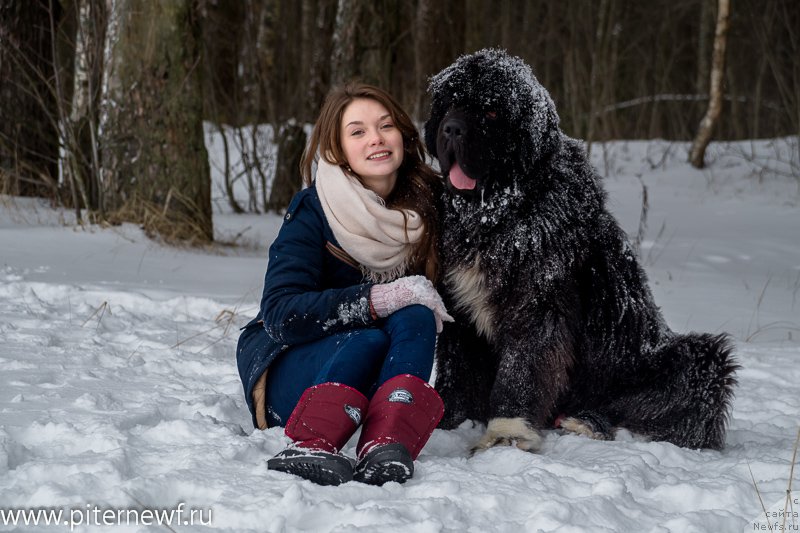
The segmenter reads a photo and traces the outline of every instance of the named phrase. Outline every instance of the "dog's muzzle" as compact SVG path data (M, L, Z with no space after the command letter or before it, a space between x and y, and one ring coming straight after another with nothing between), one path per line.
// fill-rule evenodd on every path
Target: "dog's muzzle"
M462 167L462 163L457 155L465 150L465 142L468 126L465 120L457 116L448 115L442 122L439 131L437 142L437 150L443 171L447 176L450 187L461 192L470 192L475 190L477 186L477 179L470 177ZM443 168L446 163L450 163L449 168Z

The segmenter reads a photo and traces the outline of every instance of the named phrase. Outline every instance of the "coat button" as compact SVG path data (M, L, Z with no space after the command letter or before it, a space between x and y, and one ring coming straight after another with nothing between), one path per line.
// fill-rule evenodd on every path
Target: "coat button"
M288 221L290 220L292 215L291 213L287 213L285 216L285 220Z

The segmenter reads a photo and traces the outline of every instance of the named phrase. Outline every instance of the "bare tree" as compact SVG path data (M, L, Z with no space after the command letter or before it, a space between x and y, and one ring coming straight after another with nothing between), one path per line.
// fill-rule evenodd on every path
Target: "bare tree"
M308 63L315 55L313 51L317 18L314 14L316 1L306 0L300 3L295 2L282 5L291 11L283 11L284 23L290 16L294 23L290 25L282 24L277 29L277 39L273 48L276 57L274 75L283 79L285 83L272 88L272 126L274 142L277 146L277 154L271 184L269 199L264 208L277 211L286 207L294 194L302 187L299 172L299 164L306 141L306 137L301 117L305 117L308 107L309 91L311 84L306 69L314 67ZM282 49L282 44L291 40L298 25L300 40L290 50Z
M713 128L721 112L723 98L723 79L725 68L725 55L730 3L729 0L719 0L711 71L709 93L710 98L707 112L700 124L698 132L691 149L689 158L692 165L697 168L703 168L705 151L711 139Z
M106 207L118 219L140 222L148 232L170 239L193 242L206 242L213 239L210 193L210 173L202 126L202 73L200 48L201 28L197 2L190 0L176 0L168 2L152 2L144 0L112 0L109 12L110 27L106 41L107 71L102 98L104 113L102 136Z
M730 30L714 45L714 13L720 0L585 1L515 0L205 0L3 0L0 11L0 193L48 196L95 219L154 221L186 220L208 238L210 215L203 184L180 181L176 175L206 177L200 121L211 120L225 135L224 187L234 211L281 209L300 186L296 166L305 142L305 132L330 86L355 78L379 84L391 92L421 122L427 113L426 80L461 54L497 45L526 60L557 102L564 131L592 142L620 138L711 139L732 139L797 135L800 129L800 13L794 0L739 0L729 19ZM251 197L238 203L231 195L244 184ZM723 66L712 62L724 42L728 49Z
M351 79L356 73L357 45L356 32L360 15L364 5L364 0L338 0L333 37L331 80L331 85L339 85Z
M428 99L427 91L428 79L454 60L463 50L466 44L465 20L472 17L464 12L475 8L474 2L466 2L461 10L451 1L447 0L419 0L413 22L414 68L414 93L412 115L420 121L424 120L427 109ZM480 33L480 29L475 28L473 34Z
M267 138L261 135L258 124L266 120L274 125L277 121L276 110L280 105L280 93L275 92L283 80L282 70L283 62L279 43L283 37L280 18L287 15L283 10L285 3L278 0L259 1L249 0L244 5L244 17L238 51L237 77L240 93L235 93L234 122L238 127L230 132L234 145L241 156L241 170L233 179L243 178L249 192L248 210L252 212L267 211L269 202L268 197L269 168L271 156L263 157L268 150L268 145L275 142L275 131Z
M417 95L414 101L413 116L418 117L423 116L424 97L427 87L427 79L432 74L430 66L430 51L432 47L432 37L435 33L435 7L438 2L434 0L419 0L415 16L414 34L415 84L417 88Z
M71 77L64 76L65 80L59 76L55 78L60 111L59 115L62 150L62 167L72 190L74 205L79 214L81 205L90 213L90 219L103 219L105 214L102 203L100 149L98 136L99 116L98 109L102 72L106 17L104 0L74 0L73 6L75 13L75 29L68 34L71 40L63 46L73 55L69 63L73 68Z
M699 23L697 54L697 76L695 84L697 94L703 94L708 93L710 67L709 63L711 59L710 46L713 40L713 36L714 24L712 23L714 15L716 0L700 0L701 4L700 8L701 12Z
M60 20L62 12L52 13L46 2L23 0L11 0L0 3L0 122L0 192L26 196L56 196L58 175L58 127L55 118L57 101L52 81L55 69L53 56L54 34L49 30L51 17Z
M590 92L589 99L590 103L586 136L587 152L591 156L592 143L596 138L596 130L598 119L597 109L610 97L614 77L613 72L615 57L614 25L616 24L616 12L617 2L613 0L600 0L598 16L595 31L595 41L592 51L592 58L589 83Z
M423 120L427 111L428 99L428 79L441 69L454 60L464 43L464 35L454 31L452 18L459 11L452 9L451 2L440 0L420 0L417 6L414 22L414 71L416 95L413 101L412 115L418 119ZM471 7L468 2L463 6L467 11ZM448 31L441 31L442 26L446 27Z
M300 163L307 139L302 125L294 120L288 120L280 125L279 129L275 134L278 144L277 149L278 153L269 201L266 208L277 211L287 207L292 197L302 186L299 170Z

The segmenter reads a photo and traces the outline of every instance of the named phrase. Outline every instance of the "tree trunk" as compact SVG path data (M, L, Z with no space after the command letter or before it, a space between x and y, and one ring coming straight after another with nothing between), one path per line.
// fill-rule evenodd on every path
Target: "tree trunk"
M276 138L278 145L278 157L276 163L275 175L273 179L268 208L276 211L287 207L295 193L300 190L302 184L299 172L300 161L306 144L306 135L302 126L295 121L290 120L285 123L276 134Z
M697 168L703 168L705 151L711 139L713 128L720 114L722 104L723 80L725 69L725 60L726 40L728 28L729 10L729 0L718 0L718 12L714 42L709 93L710 98L707 112L701 122L690 152L690 163Z
M301 3L293 2L283 4L282 22L275 30L276 34L271 48L275 58L272 77L281 80L281 84L272 86L272 120L273 141L277 146L274 172L270 180L270 191L269 198L265 203L265 210L277 211L287 207L292 197L301 187L301 180L299 174L299 162L305 143L305 135L302 126L298 124L298 117L304 113L308 92L306 70L312 66L304 61L310 61L311 41L316 21L313 0L305 0ZM293 46L287 50L281 50L280 44L293 40ZM292 24L286 24L290 17Z
M107 208L116 210L119 219L142 223L148 234L157 234L167 239L197 243L213 240L210 194L210 173L202 126L202 78L199 16L193 0L158 2L146 0L110 0L112 7L110 15L111 25L118 24L118 28L109 28L108 49L110 74L107 78L104 97L107 115L103 131L104 169L112 179L105 191Z
M334 13L343 9L342 20L348 20L362 12L361 6L349 1L337 3L333 0L302 0L299 12L299 33L300 41L292 57L283 57L278 65L286 84L275 88L279 93L275 100L280 102L274 116L273 129L277 152L275 171L272 179L267 209L277 211L285 208L295 193L301 189L302 181L299 172L299 165L307 140L303 124L314 121L328 88L329 66L332 57L334 63L340 60L342 65L354 65L355 42L352 49L344 50L349 46L340 39L355 39L351 31L342 32L337 28L330 37L334 24ZM343 67L350 73L342 76L339 83L351 78L350 66ZM282 41L292 38L291 34L284 33ZM340 46L336 51L337 38Z
M352 79L356 72L357 46L356 38L360 13L363 7L363 0L338 0L333 38L331 83L334 87Z
M414 77L413 93L410 101L414 103L411 110L412 118L422 122L426 119L429 103L429 96L427 92L429 78L448 65L464 52L465 46L468 51L473 52L480 48L482 32L482 24L486 22L483 12L481 3L473 0L468 0L461 5L450 0L419 0L413 17ZM474 47L469 43L476 43Z
M73 68L71 78L66 77L62 85L71 92L68 114L64 113L62 120L63 143L65 147L62 165L72 184L80 195L80 203L91 213L96 213L103 217L103 209L100 190L100 156L97 133L98 125L98 103L100 82L102 73L102 52L106 21L104 0L75 0L74 4L76 29L65 37L69 40L61 46L72 53L71 64Z
M712 30L713 26L712 23L714 12L714 5L716 0L701 0L701 12L699 29L698 34L698 47L696 79L695 85L697 94L707 94L709 89L709 74L710 70L709 63L711 56L709 50L712 40L713 35Z
M308 79L305 84L306 94L303 110L299 118L304 122L314 122L317 114L328 91L330 79L330 63L332 51L332 36L334 24L334 16L337 6L335 0L316 0L316 12L309 24L313 21L311 28L311 37L306 40L310 50L308 54L310 67L307 71Z
M432 74L431 57L432 46L436 29L435 10L435 3L439 0L419 0L415 14L414 37L414 49L416 93L412 115L418 119L424 116L427 100L426 95L428 78Z
M382 0L378 2L364 2L360 11L356 45L356 72L360 80L383 88L391 92L392 78L398 74L393 72L392 65L393 58L397 53L397 40L399 32L397 26L397 21L399 14L398 0Z
M585 142L587 149L587 156L591 157L592 144L595 136L596 112L598 108L601 95L599 87L601 76L606 83L606 43L608 39L607 25L612 9L609 5L610 0L600 0L594 38L594 45L592 49L589 83L590 94L587 132Z

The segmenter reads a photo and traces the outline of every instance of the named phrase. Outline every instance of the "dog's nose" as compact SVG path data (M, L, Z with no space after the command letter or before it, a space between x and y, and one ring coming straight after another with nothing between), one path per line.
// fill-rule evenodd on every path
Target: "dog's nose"
M453 139L460 137L466 132L466 123L460 119L454 118L449 118L443 123L442 127L442 131L444 134L446 136Z

